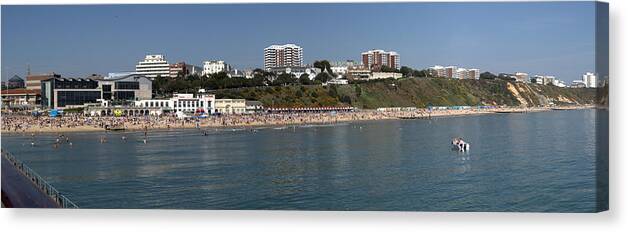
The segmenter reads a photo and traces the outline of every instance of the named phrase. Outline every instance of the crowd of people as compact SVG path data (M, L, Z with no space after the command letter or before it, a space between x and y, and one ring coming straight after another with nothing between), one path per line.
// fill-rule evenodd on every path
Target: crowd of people
M203 118L178 118L172 114L166 114L159 116L123 116L119 117L109 116L86 116L82 114L67 114L58 117L40 116L6 113L2 117L2 132L48 132L101 130L114 129L137 130L206 127L231 127L298 124L321 123L332 123L348 121L376 120L396 118L401 116L426 115L426 112L390 112L368 111L353 111L351 112L316 112L284 113L240 114L228 114Z
M377 120L407 118L417 118L437 116L465 115L491 112L495 109L462 109L454 110L450 109L444 110L415 109L413 110L361 110L342 112L303 112L281 113L233 114L226 114L201 118L178 118L173 114L165 114L158 116L153 115L147 116L87 116L79 113L67 114L58 117L40 116L33 116L29 114L9 113L2 113L2 132L61 132L84 131L99 131L116 129L125 130L141 130L187 128L216 127L245 127L300 124L325 124L352 121Z

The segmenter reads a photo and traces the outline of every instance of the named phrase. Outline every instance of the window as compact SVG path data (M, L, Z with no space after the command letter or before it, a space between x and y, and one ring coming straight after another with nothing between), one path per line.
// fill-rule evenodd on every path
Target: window
M135 92L131 91L116 91L115 94L115 99L120 100L134 100L135 98Z
M119 82L115 82L115 88L118 89L125 89L138 90L139 88L139 82L138 82L120 81Z
M97 103L97 99L100 99L100 95L101 95L99 91L57 91L57 107L64 107L70 105L82 105L86 103Z

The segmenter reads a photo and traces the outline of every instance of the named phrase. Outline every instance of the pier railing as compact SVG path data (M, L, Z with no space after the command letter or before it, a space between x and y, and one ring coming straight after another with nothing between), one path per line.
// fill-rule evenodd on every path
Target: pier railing
M78 206L63 195L50 184L46 181L38 174L25 164L6 151L2 150L1 152L4 157L18 170L26 177L40 190L54 201L62 208L79 208Z

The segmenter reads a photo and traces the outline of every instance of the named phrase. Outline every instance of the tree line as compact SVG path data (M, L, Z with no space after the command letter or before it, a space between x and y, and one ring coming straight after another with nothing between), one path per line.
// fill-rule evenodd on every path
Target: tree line
M240 77L231 77L225 72L210 74L203 76L195 74L185 76L181 75L175 78L164 76L157 76L153 81L153 90L157 96L166 96L176 92L186 92L190 93L198 91L198 89L205 89L209 90L264 86L308 85L320 85L340 76L332 71L330 62L326 60L316 60L312 66L321 70L312 80L306 73L298 77L293 74L284 73L279 75L262 69L255 69L252 73L252 78ZM405 66L398 69L390 67L384 65L376 68L374 71L385 72L395 72L400 73L405 77L431 77L429 71L415 69ZM351 84L365 81L354 81L350 80Z

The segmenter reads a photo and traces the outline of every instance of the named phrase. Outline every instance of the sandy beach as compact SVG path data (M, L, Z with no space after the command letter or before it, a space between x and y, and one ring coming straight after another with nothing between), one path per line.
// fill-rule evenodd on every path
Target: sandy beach
M449 109L435 110L419 109L407 111L395 110L386 111L368 110L360 110L351 112L323 113L260 114L226 115L197 119L179 119L172 116L120 117L90 117L79 115L68 115L58 118L51 118L46 116L36 117L20 115L3 114L1 132L6 134L21 133L60 133L83 132L99 132L106 131L106 128L135 131L140 130L154 130L196 128L220 128L278 126L309 124L330 124L344 122L378 120L427 119L434 117L463 116L483 114L506 113L524 113L554 110L570 110L594 108L594 105L579 105L581 106L545 107L522 108L518 107L506 107L486 109L461 109L455 110Z

